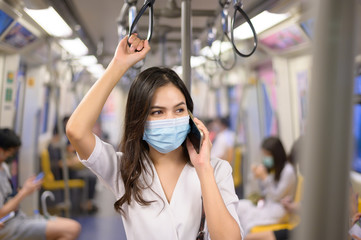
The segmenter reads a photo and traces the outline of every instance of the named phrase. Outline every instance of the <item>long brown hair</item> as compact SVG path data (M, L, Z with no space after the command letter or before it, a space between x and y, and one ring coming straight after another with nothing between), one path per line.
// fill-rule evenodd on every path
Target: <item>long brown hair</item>
M150 159L148 154L149 150L148 144L142 139L144 131L144 127L149 113L153 96L157 89L168 84L172 84L182 92L185 98L187 107L192 113L193 109L193 102L189 93L184 83L174 71L168 68L151 67L140 73L130 87L126 108L124 126L124 131L119 150L123 153L120 165L120 174L124 184L125 192L123 196L114 203L115 210L124 214L122 207L124 203L130 204L132 198L141 205L149 205L152 201L146 201L142 196L142 190L145 187L140 184L139 178L141 174L147 171L146 166L150 164ZM183 151L189 162L190 162L187 149L183 145ZM155 175L151 173L153 177Z
M283 169L287 161L287 156L282 143L280 139L277 137L269 137L265 139L264 139L262 143L262 148L267 151L271 153L274 160L274 166L273 168L275 172L275 180L278 182L280 180L280 176Z

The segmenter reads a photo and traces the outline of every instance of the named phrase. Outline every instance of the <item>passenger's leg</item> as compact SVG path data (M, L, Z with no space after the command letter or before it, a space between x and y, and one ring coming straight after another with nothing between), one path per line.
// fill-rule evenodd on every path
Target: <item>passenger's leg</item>
M85 205L85 209L88 213L93 214L91 213L96 213L98 209L96 205L94 204L95 190L97 178L94 174L90 172L90 174L85 178L87 178L88 190L88 199Z
M71 219L59 217L56 218L48 221L46 227L46 239L49 240L73 240L77 239L77 238L80 233L81 229L81 225L76 221Z

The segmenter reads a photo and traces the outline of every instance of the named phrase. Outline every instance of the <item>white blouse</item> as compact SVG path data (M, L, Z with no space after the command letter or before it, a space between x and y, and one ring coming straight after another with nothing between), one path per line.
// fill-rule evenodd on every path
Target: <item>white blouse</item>
M154 173L154 181L151 174L143 172L140 178L141 183L144 185L149 184L150 188L146 188L142 191L142 195L145 200L154 202L147 206L139 205L133 198L129 206L126 202L122 207L126 214L122 218L126 234L128 240L156 239L175 240L195 240L198 233L201 217L202 204L200 183L194 167L186 164L180 175L174 190L170 203L168 202L153 164L151 163L148 170L152 169ZM124 184L120 175L119 166L121 161L122 153L115 151L114 147L96 137L96 144L94 149L88 160L79 160L86 166L93 171L104 185L111 190L118 200L124 195ZM228 210L240 226L240 230L243 236L243 232L238 219L236 208L239 199L235 193L232 175L232 169L228 162L220 159L212 159L211 163L214 169L215 179L224 202ZM210 238L206 226L206 239Z

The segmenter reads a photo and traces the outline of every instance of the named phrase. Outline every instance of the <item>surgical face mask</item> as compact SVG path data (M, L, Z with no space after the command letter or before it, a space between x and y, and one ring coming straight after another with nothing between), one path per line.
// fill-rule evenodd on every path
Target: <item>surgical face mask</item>
M176 149L183 143L187 136L190 131L189 116L171 119L147 121L145 125L145 130L143 135L143 139L160 153L167 153L172 151Z
M265 167L269 169L273 168L274 164L274 160L272 156L265 156L263 159L263 163Z

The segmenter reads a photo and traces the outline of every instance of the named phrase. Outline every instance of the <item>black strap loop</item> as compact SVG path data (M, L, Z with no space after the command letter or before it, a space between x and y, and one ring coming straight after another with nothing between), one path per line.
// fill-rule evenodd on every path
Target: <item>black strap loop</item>
M225 65L222 61L221 57L222 53L222 43L224 42L225 38L230 42L231 42L231 40L228 35L229 30L229 26L228 17L229 19L228 11L227 9L231 1L229 0L219 0L219 3L222 8L223 8L221 12L221 21L222 29L223 33L221 38L220 43L218 55L216 59L218 63L222 69L228 71L232 69L235 66L237 58L237 55L234 48L232 48L233 52L233 63L230 65L232 66L226 67Z
M146 0L144 4L138 13L133 22L131 25L128 36L129 38L133 33L135 28L139 20L149 6L149 18L148 33L147 40L150 41L152 36L153 30L153 7L155 0ZM129 41L128 44L129 46Z
M253 25L251 21L247 15L242 9L242 4L239 2L237 2L234 6L235 10L234 12L234 16L232 20L231 33L231 42L233 46L233 47L237 54L243 57L248 57L252 55L255 51L258 45L258 40L256 32ZM237 14L237 12L240 12L242 16L243 16L249 25L252 31L253 35L254 42L254 46L251 52L247 54L241 53L237 48L234 42L234 26Z

